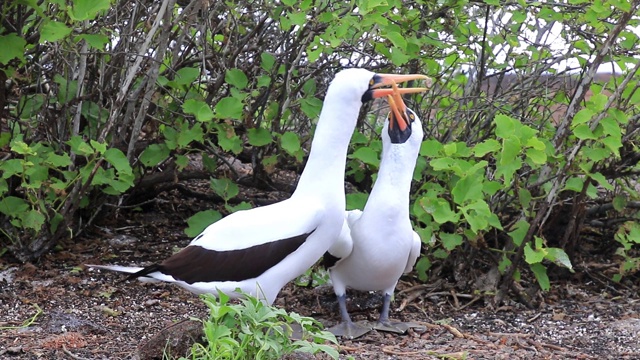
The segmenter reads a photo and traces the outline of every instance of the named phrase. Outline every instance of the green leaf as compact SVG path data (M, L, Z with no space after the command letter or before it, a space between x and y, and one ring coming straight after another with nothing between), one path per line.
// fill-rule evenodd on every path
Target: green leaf
M583 140L590 139L595 139L597 138L593 133L590 128L587 124L581 124L577 126L573 129L573 131L574 135L579 139Z
M295 153L301 149L301 146L299 136L295 133L288 131L281 136L280 141L281 147L291 155L295 155Z
M199 78L200 74L200 68L194 67L186 67L178 70L175 75L173 82L178 85L189 85L195 82Z
M545 152L532 148L530 148L526 150L526 152L527 158L530 159L535 164L541 165L546 164L547 160L547 156Z
M616 195L613 199L612 204L615 210L618 211L622 211L627 205L627 200L624 196L618 195Z
M243 112L243 103L236 98L232 97L225 97L218 102L215 107L215 114L216 118L229 119L241 119Z
M508 116L501 114L497 114L494 119L494 123L496 124L496 136L504 139L508 137L513 136L515 132L515 126L516 120Z
M208 122L213 119L214 115L213 112L207 103L201 100L191 99L187 99L182 106L183 110L185 113L194 115L197 121L204 122Z
M546 252L544 249L535 249L535 250L532 248L530 243L527 243L524 248L525 261L529 264L533 264L540 263L545 258Z
M189 144L193 142L197 142L202 143L204 139L204 133L201 125L195 123L193 127L189 127L189 123L186 122L182 124L180 132L177 135L177 144L179 147L186 148Z
M501 183L497 181L485 181L487 180L483 181L483 192L489 196L495 195L500 189L501 191L503 187Z
M568 256L564 250L559 248L555 248L551 247L546 249L547 253L546 258L559 266L567 268L573 272L572 264Z
M227 124L217 124L218 144L224 151L230 151L235 154L239 154L243 149L243 145L241 139L235 133L234 128Z
M59 89L57 95L58 100L61 104L65 104L75 98L77 93L77 81L72 81L66 82L68 81L57 73L54 77L54 81L59 85Z
M407 63L411 58L402 48L399 48L394 46L391 50L392 50L391 55L391 60L393 64L397 66L401 66Z
M187 156L180 154L179 154L175 156L175 162L178 167L179 170L182 170L186 168L189 164L190 160Z
M268 53L264 52L260 54L261 58L261 66L264 70L269 71L273 70L273 69L275 65L276 58L272 55Z
M521 207L525 210L528 209L532 198L531 192L528 189L524 188L520 188L518 192L518 196Z
M630 12L631 10L631 2L627 0L610 0L610 3L615 7L624 12Z
M90 20L96 17L97 14L101 11L107 10L111 7L110 0L74 0L72 6L68 8L68 13L71 19L75 21L79 21Z
M11 143L11 151L12 151L17 154L24 155L35 155L36 153L29 145L22 141L17 140Z
M296 12L294 13L290 13L289 12L288 17L293 25L303 26L307 20L306 16L308 15L304 12Z
M576 126L581 124L588 123L591 119L593 117L594 113L591 109L587 108L583 108L583 109L576 113L573 119L572 120L572 126Z
M44 215L37 211L32 209L23 214L21 214L20 218L22 221L22 225L23 227L32 229L38 232L42 227L46 219Z
M591 96L588 101L588 105L592 105L590 107L591 109L599 112L600 111L604 110L604 108L608 100L608 96L605 95L601 93L599 93Z
M505 254L502 258L498 265L498 267L500 274L504 274L507 268L508 267L512 264L511 260Z
M219 179L212 179L210 185L214 192L221 197L226 201L227 201L239 194L239 188L234 182L227 178L221 178Z
M2 51L0 51L0 64L7 64L11 60L15 58L24 59L24 55L25 47L27 44L26 40L25 40L14 33L11 33L7 35L0 35L0 44L2 44Z
M438 156L440 151L442 150L443 146L440 142L434 139L429 139L422 142L420 150L420 156L427 157L434 157Z
M346 210L363 209L367 201L369 194L360 192L354 192L356 193L352 193L346 194Z
M225 204L225 208L231 213L243 210L248 210L252 208L252 205L247 202L243 201L235 205Z
M0 132L0 148L2 148L8 144L11 140L12 135L11 134L10 132Z
M204 211L201 211L197 213L190 217L187 221L188 227L184 231L186 235L193 238L200 234L205 228L214 223L222 218L222 215L218 211L214 210L208 210Z
M147 147L141 154L139 159L144 166L151 167L155 166L167 159L170 154L169 148L163 143L161 144L152 144Z
M48 153L45 160L45 164L51 165L51 166L60 168L69 166L71 164L71 160L68 154L65 153L61 155L56 154L52 152Z
M100 34L81 34L76 37L77 40L82 39L86 41L89 45L91 47L98 50L104 50L106 45L108 44L110 40L108 36Z
M477 235L480 230L488 230L489 220L492 218L492 214L488 205L483 199L479 199L468 204L460 208L460 210L463 214L465 219L469 225L473 233ZM497 219L492 219L493 223L501 227L499 221L494 221Z
M474 156L478 157L482 157L489 153L497 152L500 148L501 147L500 142L494 139L489 139L477 144L473 147Z
M426 213L430 214L437 223L442 224L447 222L451 222L456 223L459 219L459 215L452 211L449 203L445 199L439 198L433 198L425 196L418 200L420 206Z
M546 267L540 263L530 264L530 268L534 274L537 280L540 287L543 291L548 291L550 288L550 282L547 274Z
M28 183L22 185L26 188L35 189L39 189L42 185L42 183L49 179L49 170L46 166L39 165L26 169L24 173L27 177Z
M535 137L533 137L526 140L525 145L536 150L543 151L545 151L547 147L546 146L545 142Z
M267 129L261 128L252 128L247 131L247 135L249 143L253 146L264 146L271 143L273 140L271 133Z
M261 75L257 77L257 85L255 85L259 88L268 86L271 82L271 78L269 76L265 75Z
M461 178L455 185L451 191L455 203L461 205L465 203L469 200L475 199L475 200L484 198L483 197L482 189L483 187L482 177L480 177L474 173L473 173L468 176Z
M93 148L86 143L81 136L73 136L71 139L66 142L70 146L72 151L80 155L90 155L94 153L95 152Z
M102 143L95 140L91 139L89 143L92 148L97 152L100 154L104 154L107 149L107 145L106 143Z
M509 136L503 139L503 147L501 152L500 161L501 165L512 163L519 155L521 150L522 150L520 141L517 137L513 136Z
M366 164L376 167L378 167L380 160L378 157L378 153L374 150L369 147L359 147L353 154L349 155L349 159L350 158L359 160Z
M528 222L524 220L519 220L514 226L514 230L508 233L511 238L516 246L520 246L526 235L528 231L530 226Z
M607 136L600 141L619 159L620 155L619 151L622 146L621 140L621 136Z
M55 21L48 21L44 23L41 29L40 36L40 43L49 42L55 42L64 38L71 33L72 29L66 26L64 23Z
M7 179L14 175L19 174L23 172L25 166L27 165L23 159L10 159L0 163L0 173L3 179Z
M215 171L217 167L217 163L215 159L203 153L202 156L202 161L205 169L210 172L214 172Z
M392 31L384 34L384 36L392 42L395 47L403 49L407 47L407 42L404 37L404 36L399 33L399 32Z
M119 173L124 174L132 174L132 169L126 156L120 149L114 148L110 148L105 151L104 156L105 160L111 164Z
M463 238L461 235L457 234L453 234L441 232L439 233L440 239L444 248L449 251L452 251L457 247L463 244Z
M25 212L30 208L27 202L20 198L13 196L7 196L7 197L0 199L0 213L13 217L17 216Z
M248 79L242 70L238 69L228 69L225 74L225 80L227 83L232 85L239 89L244 89L248 84Z
M614 188L604 176L600 173L592 173L588 176L595 180L599 183L599 185L608 190L612 191L615 189Z
M308 98L303 98L299 100L301 109L305 115L309 118L313 119L318 118L323 104L321 100L315 97L306 97Z
M46 99L44 94L34 94L32 95L25 95L21 97L17 108L15 109L18 115L22 119L31 119L35 117L40 110L44 104Z
M429 257L425 256L419 259L415 266L416 271L417 271L419 279L422 281L426 281L428 280L427 271L432 267L432 263L431 262L428 258Z

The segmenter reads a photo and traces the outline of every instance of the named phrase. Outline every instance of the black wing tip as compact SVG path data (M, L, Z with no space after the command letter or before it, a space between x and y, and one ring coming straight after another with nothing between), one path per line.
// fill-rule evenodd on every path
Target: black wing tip
M130 274L124 279L118 282L120 283L146 276L147 275L154 272L161 271L161 265L159 264L153 264L149 266L148 266L137 272Z

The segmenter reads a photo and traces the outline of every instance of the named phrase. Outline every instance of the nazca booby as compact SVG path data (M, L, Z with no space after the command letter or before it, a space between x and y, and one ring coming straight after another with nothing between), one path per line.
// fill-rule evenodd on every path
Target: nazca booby
M405 332L408 328L418 326L408 323L390 322L389 317L390 301L397 283L402 274L411 271L420 253L421 243L419 235L413 231L409 216L409 201L410 187L417 158L423 137L423 129L419 118L413 111L406 107L399 93L389 99L391 111L383 126L382 135L383 146L379 172L363 211L355 210L346 212L342 230L338 239L325 255L324 262L328 269L338 301L342 322L328 330L336 335L351 338L359 337L370 331L372 327L352 322L346 307L346 287L364 291L382 291L384 298L379 319L373 328L384 331Z
M376 74L368 70L355 68L341 71L336 74L327 91L314 135L308 160L294 192L290 198L274 204L233 213L210 225L187 246L162 262L145 267L135 267L100 265L87 265L96 268L131 273L127 279L140 278L148 281L153 279L174 283L196 294L209 293L216 295L219 290L232 297L239 297L238 290L259 298L268 304L272 304L281 288L288 282L303 273L317 261L336 239L341 230L345 205L344 180L347 149L363 102L390 95L394 90L403 93L423 92L426 88L407 88L396 90L384 87L400 82L428 78L423 75Z

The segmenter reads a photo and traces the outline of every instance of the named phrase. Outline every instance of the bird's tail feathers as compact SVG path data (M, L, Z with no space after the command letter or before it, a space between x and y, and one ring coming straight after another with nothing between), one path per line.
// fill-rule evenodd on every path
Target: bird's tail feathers
M100 269L126 273L130 274L138 272L142 270L144 268L140 267L133 267L114 265L96 265L86 264L87 267L95 268Z
M86 264L87 268L88 267L99 269L119 272L129 274L126 278L120 281L121 282L138 278L139 281L144 282L160 282L161 280L146 276L149 272L142 274L148 268L138 267L134 267L115 265L100 265Z

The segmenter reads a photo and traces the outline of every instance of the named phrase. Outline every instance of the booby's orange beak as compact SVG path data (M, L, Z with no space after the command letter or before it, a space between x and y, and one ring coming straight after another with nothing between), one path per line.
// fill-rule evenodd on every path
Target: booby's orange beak
M407 111L407 108L403 100L401 95L400 90L395 83L392 83L392 94L388 96L388 100L390 107L389 124L389 128L392 129L397 125L399 130L403 133L410 126L411 120Z
M392 94L387 96L390 107L390 111L388 119L387 133L392 144L403 144L411 138L412 134L412 124L416 118L416 114L406 106L402 98L400 90L395 83L392 83Z
M381 87L402 83L413 80L427 80L427 86L431 86L431 79L425 75L417 74L406 74L402 75L398 74L375 74L370 82L369 89L365 95L369 95L371 99L380 98L386 96L393 95L394 93L403 94L407 94L423 92L429 89L425 87L407 88L383 88Z

